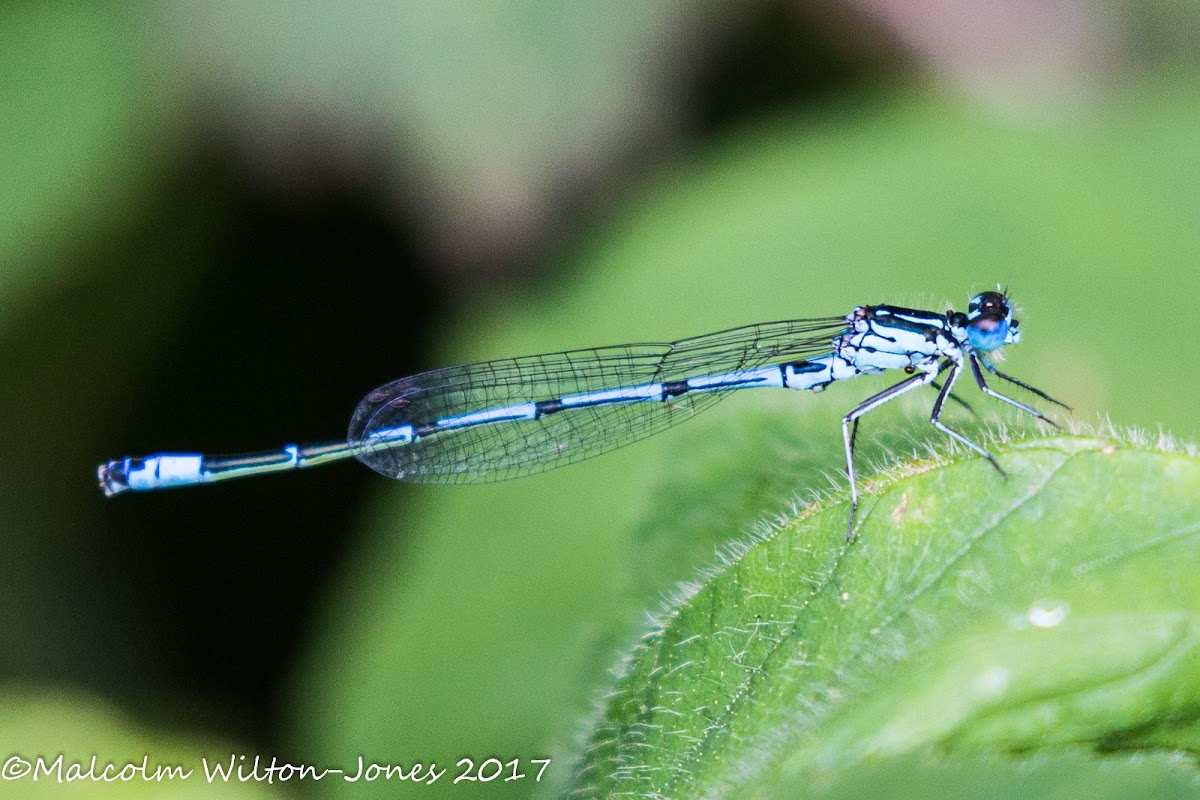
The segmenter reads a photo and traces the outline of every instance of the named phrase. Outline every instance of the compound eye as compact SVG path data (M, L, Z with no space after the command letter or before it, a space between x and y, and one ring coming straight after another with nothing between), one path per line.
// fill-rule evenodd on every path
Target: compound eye
M1007 298L998 292L984 292L971 299L968 314L969 319L974 320L983 317L1005 318L1010 310Z

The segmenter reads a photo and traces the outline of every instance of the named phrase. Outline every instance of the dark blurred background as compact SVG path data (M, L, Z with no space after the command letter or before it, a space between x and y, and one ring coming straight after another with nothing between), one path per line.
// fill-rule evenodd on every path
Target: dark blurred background
M971 293L1004 281L1028 314L1012 370L1077 406L1078 415L1196 435L1197 338L1187 333L1200 233L1198 8L1190 4L1101 2L904 3L897 0L567 4L465 0L449 4L7 3L0 12L0 410L2 539L0 670L10 698L0 716L3 739L55 751L65 730L89 752L153 747L187 755L212 747L329 763L360 753L400 761L567 753L637 614L671 583L631 590L637 522L663 503L660 466L680 461L666 441L519 484L438 490L396 486L355 463L193 490L103 500L91 479L99 460L164 450L238 452L339 437L365 391L408 373L450 362L634 340L665 340L765 319L842 314L858 302L964 303ZM835 415L860 394L796 403L797 435L833 438L826 470L837 469ZM762 500L762 516L781 511L791 488ZM522 797L530 786L476 787ZM329 794L327 784L287 789Z

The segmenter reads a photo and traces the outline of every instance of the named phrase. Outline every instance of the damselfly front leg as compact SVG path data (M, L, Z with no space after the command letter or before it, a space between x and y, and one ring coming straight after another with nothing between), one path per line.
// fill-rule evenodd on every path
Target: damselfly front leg
M973 373L978 386L984 393L1008 403L1033 416L1061 430L1061 426L1037 410L1014 399L997 392L987 385L980 367L981 362L991 373L1069 411L1070 407L1030 385L999 371L984 357L973 352L969 356Z

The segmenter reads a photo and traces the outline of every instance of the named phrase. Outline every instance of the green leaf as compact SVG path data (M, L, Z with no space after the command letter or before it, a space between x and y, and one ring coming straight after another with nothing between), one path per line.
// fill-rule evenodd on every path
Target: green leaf
M845 542L846 501L819 503L762 535L700 589L677 603L641 645L591 738L580 784L592 796L620 793L686 797L752 793L766 785L835 780L868 759L922 754L1020 753L1071 748L1125 751L1144 747L1194 749L1200 708L1200 549L1200 459L1133 441L1065 436L1013 444L997 450L1010 476L1001 482L979 458L916 462L876 482L852 543Z

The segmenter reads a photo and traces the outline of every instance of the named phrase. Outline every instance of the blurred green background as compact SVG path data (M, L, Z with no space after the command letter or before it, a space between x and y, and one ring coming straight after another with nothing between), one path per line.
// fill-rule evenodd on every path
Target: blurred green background
M550 796L570 782L572 750L649 608L712 559L713 544L838 481L837 415L884 382L837 388L818 397L737 397L680 430L570 469L505 484L434 489L393 484L354 464L212 488L103 500L91 479L99 460L160 450L236 452L341 436L357 400L369 389L410 372L454 362L632 341L663 341L757 321L840 314L863 302L943 307L1002 282L1020 305L1024 342L1010 354L1009 370L1074 405L1077 416L1197 436L1200 339L1190 332L1200 243L1200 7L1188 3L1032 2L902 4L899 0L551 3L462 0L444 3L7 3L0 12L0 463L0 599L0 738L13 753L172 761L231 751L351 770L357 757L390 763L552 757L543 782L366 786L327 780L264 787L272 795ZM896 413L888 451L910 446L922 417ZM19 781L5 788L41 797L53 787ZM737 462L735 479L712 480L713 464ZM786 461L799 443L811 443L811 461ZM141 783L113 793L177 791ZM663 543L662 524L690 539Z

